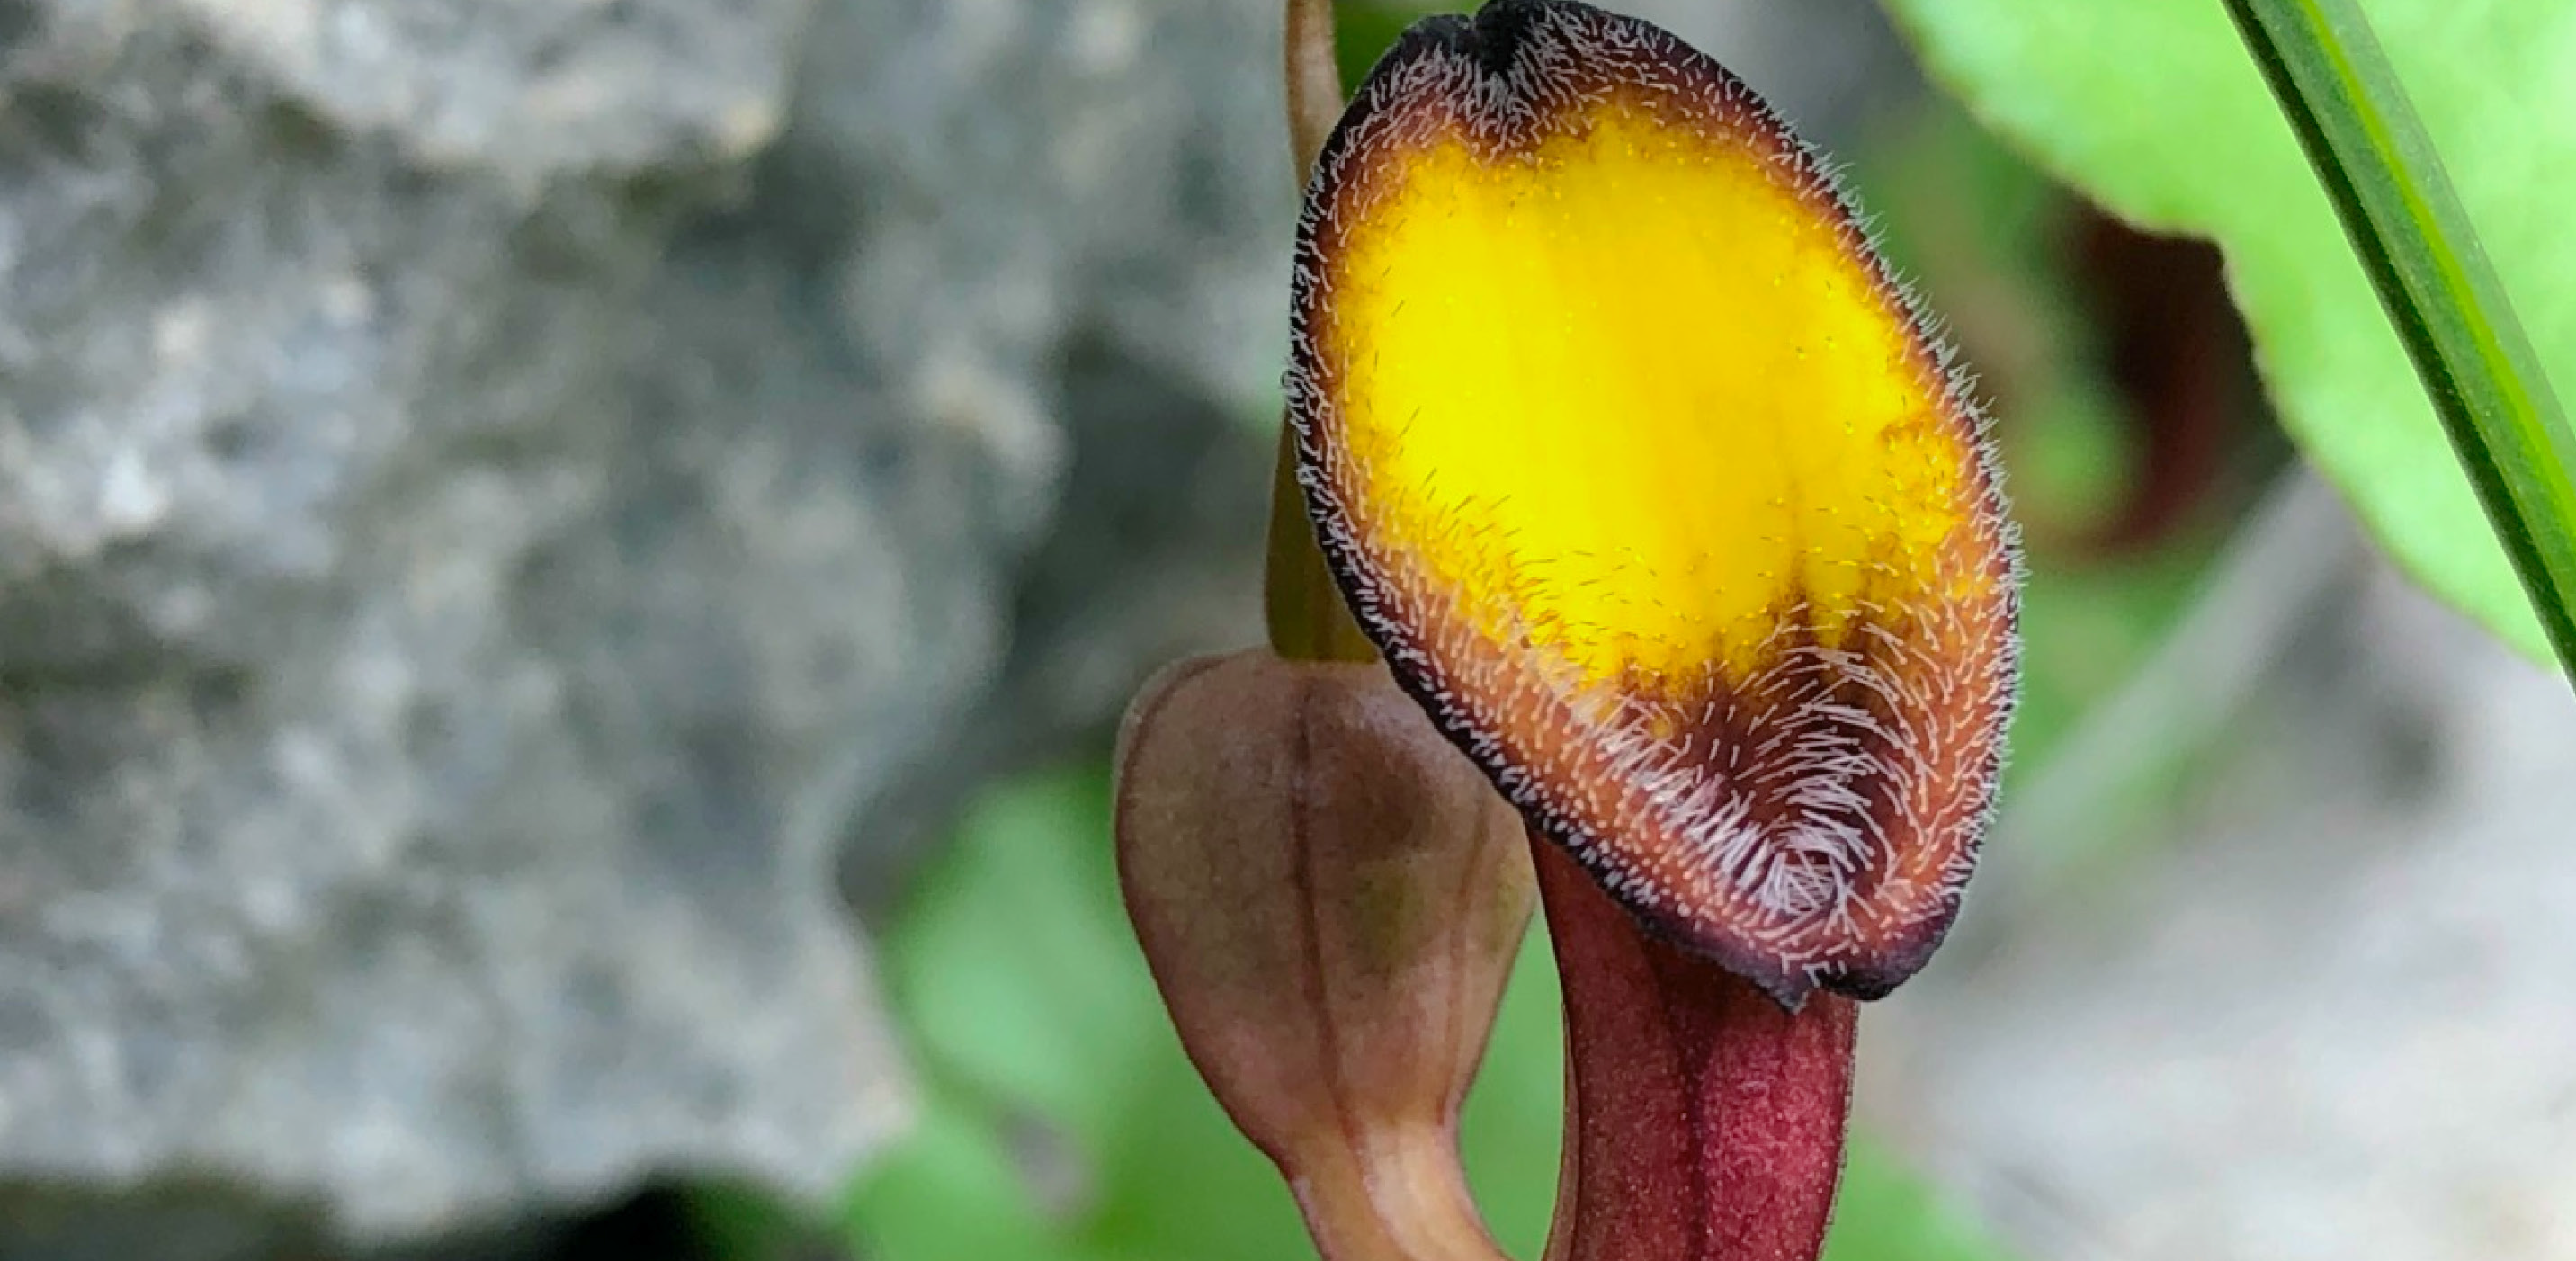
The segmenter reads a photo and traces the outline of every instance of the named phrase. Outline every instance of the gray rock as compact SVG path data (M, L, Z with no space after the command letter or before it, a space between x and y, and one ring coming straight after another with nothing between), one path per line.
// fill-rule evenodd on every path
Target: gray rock
M655 1171L728 1171L808 1194L829 1190L903 1118L903 1090L833 878L836 849L883 852L985 768L1097 724L1150 660L1248 630L1238 609L1162 574L1239 574L1259 512L1262 414L1274 404L1290 197L1266 12L1231 0L559 0L455 7L389 0L8 0L0 3L0 1183L48 1198L147 1189L182 1224L254 1204L352 1240L422 1237L596 1201ZM1130 486L1186 488L1143 517L1121 509Z

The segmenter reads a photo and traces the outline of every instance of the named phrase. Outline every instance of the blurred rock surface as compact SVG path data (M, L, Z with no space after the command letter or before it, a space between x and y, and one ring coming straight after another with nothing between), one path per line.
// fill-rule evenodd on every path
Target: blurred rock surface
M0 1255L242 1256L285 1236L380 1242L453 1236L598 1201L653 1171L727 1172L821 1193L902 1119L902 1084L833 875L836 851L881 852L984 769L1104 717L1149 662L1249 628L1189 575L1244 571L1257 532L1266 445L1246 421L1273 404L1290 198L1265 12L1234 0L536 0L480 6L397 0L0 0ZM1167 488L1143 510L1120 487Z

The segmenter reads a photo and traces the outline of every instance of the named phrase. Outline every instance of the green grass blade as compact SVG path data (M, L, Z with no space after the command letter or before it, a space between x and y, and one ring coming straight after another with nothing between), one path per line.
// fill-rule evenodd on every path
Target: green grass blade
M2576 439L2424 130L2355 0L2226 0L2226 7L2314 165L2533 604L2563 667L2576 679Z

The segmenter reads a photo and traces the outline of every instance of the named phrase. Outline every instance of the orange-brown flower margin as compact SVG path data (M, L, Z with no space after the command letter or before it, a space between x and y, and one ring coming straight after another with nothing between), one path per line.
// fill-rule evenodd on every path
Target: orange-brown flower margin
M1473 18L1425 19L1380 62L1327 142L1308 191L1296 240L1289 398L1301 483L1333 576L1400 682L1524 813L1650 930L1719 961L1794 1009L1817 987L1859 998L1882 996L1924 964L1952 922L1989 815L2016 680L2019 562L1981 417L1918 308L1892 279L1825 164L1729 72L1658 27L1563 0L1494 0Z

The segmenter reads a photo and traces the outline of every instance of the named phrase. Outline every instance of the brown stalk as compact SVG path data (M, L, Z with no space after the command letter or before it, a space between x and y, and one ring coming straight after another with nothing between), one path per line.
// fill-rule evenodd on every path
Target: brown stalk
M1346 95L1335 56L1334 20L1331 0L1285 0L1284 67L1290 133L1299 183L1304 182L1343 110Z
M1562 978L1569 1072L1563 1169L1548 1261L1812 1261L1821 1250L1840 1176L1850 1095L1856 1003L1821 991L1792 1014L1746 979L1649 936L1557 846L1532 836L1540 893Z
M1317 544L1303 494L1296 481L1294 435L1283 421L1275 464L1267 542L1265 617L1270 644L1287 660L1375 661L1377 652L1353 618ZM1342 111L1345 94L1336 59L1332 0L1285 0L1283 60L1289 130L1297 178L1303 185Z

